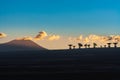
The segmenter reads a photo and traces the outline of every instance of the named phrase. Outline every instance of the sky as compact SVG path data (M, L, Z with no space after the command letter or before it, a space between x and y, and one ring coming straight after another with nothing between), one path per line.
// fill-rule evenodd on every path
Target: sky
M106 36L113 35L120 35L120 1L118 0L0 0L0 33L4 33L8 36L7 37L0 39L0 43L2 43L21 37L27 36L31 36L35 38L41 31L46 32L46 34L47 38L45 39L34 41L37 43L49 49L59 49L68 48L67 44L71 43L78 44L74 40L70 42L68 38L74 37L79 37L80 35L87 36L92 35L90 34ZM55 38L49 41L49 37Z

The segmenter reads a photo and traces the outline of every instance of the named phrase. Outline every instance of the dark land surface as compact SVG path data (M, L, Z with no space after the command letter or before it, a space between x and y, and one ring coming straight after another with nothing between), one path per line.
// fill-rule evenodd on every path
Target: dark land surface
M67 50L43 50L27 51L1 52L0 53L0 78L5 78L9 80L13 78L16 80L20 79L21 80L62 80L89 80L93 79L98 80L120 80L120 75L119 77L120 71L120 48L97 48L95 49L85 49Z

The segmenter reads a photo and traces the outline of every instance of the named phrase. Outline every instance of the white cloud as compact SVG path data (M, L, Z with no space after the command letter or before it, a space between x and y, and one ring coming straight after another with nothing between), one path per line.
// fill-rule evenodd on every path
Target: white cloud
M16 40L33 40L33 38L31 37L25 37L21 38L17 38Z
M4 33L0 33L0 38L3 38L8 36Z
M69 41L70 43L74 43L74 44L79 42L83 44L87 44L85 43L90 44L92 45L93 43L97 43L99 46L104 45L105 45L109 42L112 43L116 42L120 42L120 35L111 35L107 36L97 35L92 34L90 35L89 35L85 37L82 36L84 35L79 35L81 36L74 38L76 37L69 37Z
M46 32L44 31L40 31L42 32L38 32L40 33L33 39L37 40L41 40L48 36Z
M48 37L48 40L52 41L53 40L59 40L60 38L60 36L58 35L52 35Z

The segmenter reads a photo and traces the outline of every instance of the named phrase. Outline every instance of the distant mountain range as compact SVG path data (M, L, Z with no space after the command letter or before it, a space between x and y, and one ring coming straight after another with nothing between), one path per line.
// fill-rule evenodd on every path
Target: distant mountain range
M6 51L4 52L9 51L22 51L35 50L47 50L47 49L41 46L40 46L31 40L14 40L9 42L1 44L0 45L0 51Z

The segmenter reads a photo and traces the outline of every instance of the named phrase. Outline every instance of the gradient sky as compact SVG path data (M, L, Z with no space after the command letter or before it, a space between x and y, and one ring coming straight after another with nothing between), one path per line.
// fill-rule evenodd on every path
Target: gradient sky
M7 41L13 39L17 38L15 37L30 36L28 35L33 36L37 34L37 33L43 30L47 32L49 34L58 34L58 35L66 37L67 36L79 36L80 34L87 35L91 34L104 35L120 35L120 0L0 0L0 32L3 32L7 34L9 36L5 39L2 39L1 42ZM41 43L45 46L46 45L45 42L43 42ZM54 41L54 46L51 48L55 48L55 43ZM57 48L61 48L63 47L59 47ZM48 43L51 44L52 46L52 43Z

